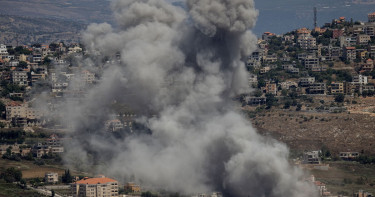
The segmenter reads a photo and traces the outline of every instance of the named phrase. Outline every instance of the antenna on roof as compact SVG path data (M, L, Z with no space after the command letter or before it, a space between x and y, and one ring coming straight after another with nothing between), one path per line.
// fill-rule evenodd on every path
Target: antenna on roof
M318 8L314 7L314 28L318 27L317 26L317 9Z

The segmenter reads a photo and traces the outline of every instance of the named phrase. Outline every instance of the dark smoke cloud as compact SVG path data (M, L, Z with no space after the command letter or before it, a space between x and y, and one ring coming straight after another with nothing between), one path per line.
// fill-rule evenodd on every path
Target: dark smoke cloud
M118 28L114 28L107 24L91 24L86 31L83 39L92 56L86 61L91 70L95 69L103 73L99 84L89 90L88 95L78 103L68 102L65 112L66 120L74 131L72 135L73 141L67 151L66 161L71 165L88 169L124 180L133 180L147 187L159 188L189 194L201 192L220 191L227 196L308 197L317 196L309 184L301 181L304 175L301 171L291 166L288 161L288 150L285 145L257 134L248 120L237 111L231 99L233 95L248 91L246 70L242 59L255 48L256 38L248 29L254 26L258 14L252 0L187 0L188 12L173 6L162 0L118 0L113 3L113 9L118 22ZM104 131L104 122L116 114L110 106L114 103L125 103L139 114L138 123L146 126L152 134L136 134L123 138L116 138ZM94 66L102 62L106 62L104 66Z

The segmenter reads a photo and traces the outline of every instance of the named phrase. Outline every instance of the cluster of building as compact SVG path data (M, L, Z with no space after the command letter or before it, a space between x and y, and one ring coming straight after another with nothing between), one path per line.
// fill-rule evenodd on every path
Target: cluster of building
M128 130L131 132L132 132L133 124L136 118L136 115L132 113L128 113L126 114L118 115L109 120L108 119L105 123L105 129L110 132L122 131L123 130Z
M82 47L81 49L77 43L67 48L62 42L58 44L54 44L52 48L51 45L16 46L16 47L0 44L0 66L4 68L8 68L9 71L2 71L2 80L8 80L14 84L27 87L31 86L39 80L47 80L47 77L51 77L49 79L52 83L56 82L53 77L56 72L48 67L48 63L52 62L56 64L66 64L65 57L82 52ZM82 71L80 78L85 83L92 83L95 79L94 74L87 71ZM12 51L12 54L11 54L7 51Z
M306 181L313 183L317 190L320 197L349 197L349 196L339 195L334 195L330 192L329 192L327 187L326 184L320 181L316 180L314 175L311 175ZM351 194L350 197L373 197L373 195L371 193L363 191L364 190L360 190L356 193Z
M64 94L72 97L84 95L86 90L96 81L96 74L80 67L73 67L66 61L67 57L76 57L82 55L83 49L77 44L73 44L69 47L61 43L53 43L48 45L43 45L37 44L30 46L7 46L0 43L0 79L2 83L2 99L6 106L5 118L2 122L7 127L18 126L25 127L40 126L45 124L45 119L46 111L42 111L32 106L30 102L26 102L24 97L26 92L30 92L34 86L42 87L44 91L50 92L49 97L56 98L60 97ZM44 103L45 108L53 110L53 106L57 103L49 103L51 104Z
M316 164L318 165L322 163L321 158L322 153L319 149L319 151L312 151L304 152L302 162L302 164ZM360 155L360 153L358 152L339 152L339 158L343 160L349 160L349 161L357 159Z
M360 95L364 92L375 92L375 82L373 78L375 51L375 24L372 13L368 15L368 22L352 22L346 21L345 17L341 17L325 25L321 28L317 27L312 30L306 28L302 28L282 35L276 35L266 31L258 41L258 47L252 54L248 56L247 63L248 68L255 71L249 75L249 85L253 87L257 87L265 94L281 95L281 90L293 90L301 94L340 94L353 95L356 93ZM329 82L315 79L310 73L324 73L335 65L344 65L350 73L352 80L345 80ZM266 74L273 70L283 70L291 76L275 81L272 75L271 78ZM247 104L263 104L266 102L265 97L258 98L249 96L246 98ZM259 86L259 78L265 79L265 84ZM274 46L281 48L275 51ZM275 44L275 40L281 42Z
M31 153L34 157L38 158L42 158L43 155L56 154L60 154L64 153L63 139L59 137L55 134L52 134L51 136L44 141L43 142L39 142L32 146L21 145L17 144L10 145L4 144L5 145L0 145L0 156L6 154L8 150L10 150L12 155L13 154L19 155L23 157L24 157Z

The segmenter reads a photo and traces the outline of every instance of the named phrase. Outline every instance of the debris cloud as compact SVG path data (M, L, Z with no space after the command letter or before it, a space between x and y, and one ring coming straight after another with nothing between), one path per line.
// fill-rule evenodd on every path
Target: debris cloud
M66 121L74 132L71 135L73 140L68 148L65 159L68 164L73 166L92 169L128 181L136 181L145 186L189 194L214 191L221 191L225 196L304 197L316 196L314 190L308 183L301 181L304 175L301 171L291 166L288 161L288 150L285 145L257 134L249 121L235 107L232 97L248 91L247 74L243 60L255 49L257 40L250 30L255 25L258 12L254 7L254 0L186 0L187 11L172 5L163 0L118 0L112 3L118 26L114 27L108 24L91 24L84 33L84 43L91 56L86 57L87 66L102 72L100 82L88 92L87 96L79 102L68 102L65 111ZM137 112L136 124L126 137L113 135L105 130L104 123L114 117L122 119L114 105L125 104L130 109Z

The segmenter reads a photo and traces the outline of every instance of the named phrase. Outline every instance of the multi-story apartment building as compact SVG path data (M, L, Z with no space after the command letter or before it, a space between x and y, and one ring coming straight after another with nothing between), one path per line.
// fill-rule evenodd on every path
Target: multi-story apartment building
M39 74L32 72L31 73L31 82L32 84L40 80L44 80L46 79L46 75L44 73L40 74Z
M330 57L333 59L338 60L341 56L342 52L342 48L338 47L333 47L331 44L328 48L329 56Z
M28 75L26 71L13 71L12 74L12 78L13 84L16 84L22 86L27 86L28 84Z
M374 59L375 59L375 45L369 45L367 50L370 57Z
M272 69L268 66L266 66L260 69L260 74L264 74L270 71Z
M37 158L41 158L44 155L52 153L53 154L60 154L64 152L64 147L62 146L51 146L47 143L48 144L43 143L39 143L33 147L32 151L35 155L36 153Z
M247 62L247 66L252 66L258 68L261 66L261 61L263 61L263 57L264 55L262 50L258 48L257 50L256 50L248 57Z
M306 164L320 164L321 162L320 155L319 157L320 151L311 151L309 152L305 152L303 155L303 162L301 163Z
M325 94L326 92L326 84L324 83L314 83L312 84L308 87L307 92L309 94Z
M33 108L29 108L27 104L15 102L12 102L7 105L6 106L6 118L7 120L11 120L13 118L23 118L35 120L36 119L40 119L42 115L42 113L38 110Z
M6 119L9 120L10 120L15 117L22 117L22 118L26 117L27 111L26 113L26 109L24 105L24 104L16 102L12 102L7 105L6 106Z
M89 71L85 70L81 72L81 79L83 83L88 84L92 84L94 82L95 78L95 74Z
M103 177L95 178L85 178L72 184L71 187L73 197L118 197L118 182L115 180L108 178L101 176Z
M36 63L40 63L42 60L42 54L38 53L34 53L32 57L32 62Z
M2 56L7 56L8 54L7 48L6 45L2 44L0 44L0 58L2 58Z
M340 47L348 47L355 46L357 43L357 38L355 37L345 36L341 36L339 39L340 43Z
M365 24L364 28L364 32L367 36L368 35L372 37L375 36L375 22L371 23L369 23Z
M337 94L344 93L344 83L342 83L332 82L331 85L331 94Z
M316 46L316 38L315 38L310 35L308 36L299 36L297 41L299 45L302 49L312 49L316 48L317 44Z
M359 84L366 85L367 85L368 81L368 80L367 76L360 75L357 75L353 76L353 81L352 79L353 83Z
M266 104L267 98L265 97L257 97L247 96L243 98L243 101L248 105L262 105Z
M256 86L258 82L258 78L257 75L253 74L249 74L248 76L248 80L249 86L250 87Z
M344 47L343 54L344 59L348 61L354 61L356 58L356 48L354 47Z
M358 88L360 87L352 82L344 82L344 93L347 95L353 95L357 89L358 90L359 90Z
M265 87L265 92L268 93L275 95L277 94L277 87L275 83L267 83Z
M357 38L357 45L367 45L370 40L371 42L371 37L368 35L358 35Z
M303 77L305 78L300 78L299 81L299 85L303 87L307 87L314 83L315 83L315 77Z
M319 58L318 58L314 56L309 56L311 55L307 56L304 60L304 65L306 69L314 71L321 71L320 67Z

